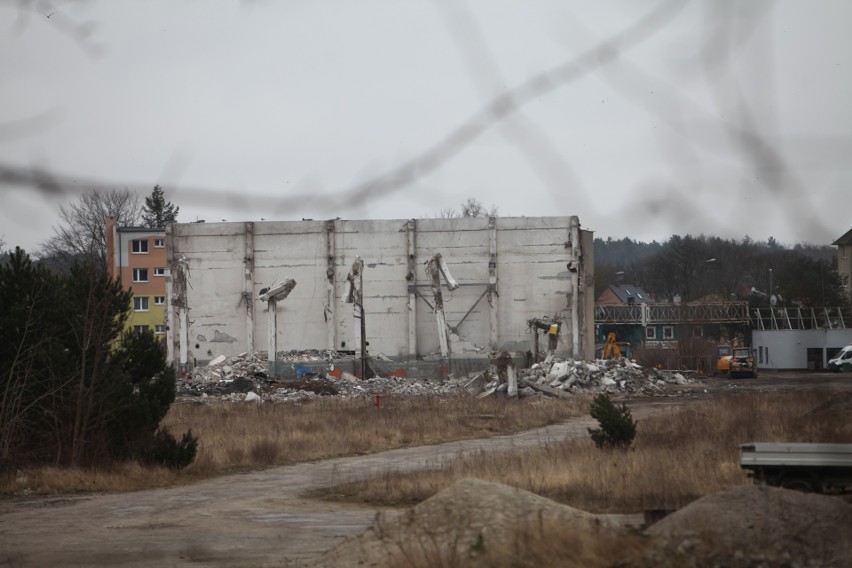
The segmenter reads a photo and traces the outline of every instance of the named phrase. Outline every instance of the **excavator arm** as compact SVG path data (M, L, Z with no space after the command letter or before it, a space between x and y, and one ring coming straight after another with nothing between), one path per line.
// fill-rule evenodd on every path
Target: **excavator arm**
M616 335L614 332L610 332L607 337L607 340L604 346L602 357L604 359L608 359L616 357L621 357L621 352L616 342Z

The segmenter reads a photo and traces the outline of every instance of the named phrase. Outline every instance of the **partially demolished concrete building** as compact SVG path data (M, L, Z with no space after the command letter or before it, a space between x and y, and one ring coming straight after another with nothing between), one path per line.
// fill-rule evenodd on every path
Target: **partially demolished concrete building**
M411 362L442 359L436 307L436 292L445 312L450 366L480 363L496 353L526 354L533 349L536 328L529 320L552 321L559 326L557 353L577 360L594 357L593 236L574 217L470 218L399 220L349 220L175 224L168 227L168 345L170 358L181 368L202 364L217 357L267 349L273 338L276 351L323 349L360 354L361 328L358 305L344 303L350 269L357 260L364 263L357 282L365 317L365 342L370 356L386 361ZM435 289L435 271L427 268L438 253L459 287L442 284ZM272 287L289 279L296 280L285 301L267 302L259 298ZM269 317L269 308L277 309L275 318Z

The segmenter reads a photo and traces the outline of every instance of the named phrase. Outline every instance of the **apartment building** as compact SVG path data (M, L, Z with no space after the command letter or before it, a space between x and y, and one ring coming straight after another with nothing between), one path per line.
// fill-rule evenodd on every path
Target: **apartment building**
M127 327L136 330L149 329L156 334L165 337L166 331L166 273L167 259L165 241L165 229L155 229L144 227L118 227L114 218L108 218L106 226L108 271L113 278L118 277L123 287L133 293L133 308Z

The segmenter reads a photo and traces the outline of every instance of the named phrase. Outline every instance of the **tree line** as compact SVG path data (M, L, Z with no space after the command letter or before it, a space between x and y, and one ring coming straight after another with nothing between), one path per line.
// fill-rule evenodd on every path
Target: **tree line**
M747 301L754 307L769 306L772 295L780 305L814 307L848 306L849 298L840 274L836 271L835 247L797 244L791 247L783 246L771 237L766 241L754 241L747 237L738 240L709 236L674 235L663 242L643 243L626 238L617 240L596 238L594 244L596 297L611 284L630 284L639 286L658 300L671 300L678 296L684 302L697 300L724 301L734 300Z

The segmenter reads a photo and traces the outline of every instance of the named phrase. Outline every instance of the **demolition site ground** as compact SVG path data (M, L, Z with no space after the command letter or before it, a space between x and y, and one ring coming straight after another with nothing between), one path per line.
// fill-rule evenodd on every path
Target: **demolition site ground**
M848 499L739 485L729 492L704 498L650 527L641 511L593 515L491 482L468 481L449 488L412 509L340 502L312 497L337 483L400 472L412 472L435 468L460 457L503 452L516 453L558 441L585 438L596 422L586 415L541 428L496 437L448 442L299 464L213 478L190 485L134 492L39 497L19 495L0 501L0 564L7 566L276 566L495 565L494 553L511 560L507 565L547 565L540 538L554 522L565 538L591 534L590 540L571 541L578 555L576 562L562 554L560 565L609 565L614 541L628 566L683 565L684 559L715 554L701 549L710 545L733 550L720 533L704 538L679 532L678 527L688 527L699 534L721 524L744 540L754 526L762 546L754 553L754 540L721 565L807 565L848 565L852 516ZM714 378L662 381L654 392L635 397L623 391L612 396L628 403L634 418L642 421L663 412L689 408L700 401L754 392L810 392L817 390L847 399L835 419L849 422L852 375L814 373L762 373L759 379L730 380ZM535 532L525 524L523 534L536 548L513 558L523 547L506 535L519 533L518 511L524 512L523 523L538 522ZM500 396L500 380L482 381L475 396ZM609 552L588 543L601 542L600 527L621 531L605 538ZM570 387L550 386L556 379L546 379L540 384L563 393L586 379L578 378ZM513 542L515 553L498 548L496 541ZM661 548L651 551L648 538L655 538ZM586 368L575 376L590 377L596 372ZM528 396L550 396L534 389ZM824 517L824 524L814 523L814 516ZM446 532L463 526L467 532Z

